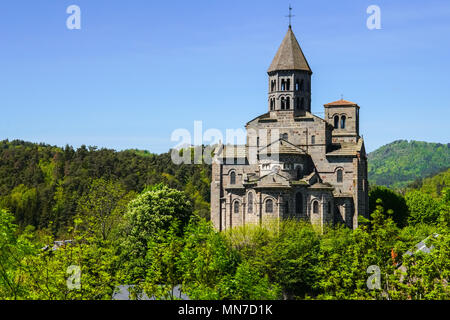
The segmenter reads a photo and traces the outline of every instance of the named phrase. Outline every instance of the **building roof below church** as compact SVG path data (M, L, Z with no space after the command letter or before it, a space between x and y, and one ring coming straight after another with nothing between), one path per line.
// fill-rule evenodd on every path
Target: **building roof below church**
M219 148L216 155L220 158L246 158L247 156L247 147L244 145L224 145L223 148Z
M326 154L328 156L356 156L358 152L361 152L363 147L363 138L359 138L358 142L357 143L349 142L343 142L338 145L335 146L337 147L335 150L331 151Z
M312 73L308 63L296 38L290 26L288 31L279 48L273 60L271 65L268 70L269 73L274 71L293 70L300 70L307 71Z

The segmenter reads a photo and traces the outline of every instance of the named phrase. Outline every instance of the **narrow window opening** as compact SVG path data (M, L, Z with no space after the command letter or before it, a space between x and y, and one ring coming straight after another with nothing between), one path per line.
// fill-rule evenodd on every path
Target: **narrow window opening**
M301 193L297 193L296 196L295 201L296 213L300 215L303 214L303 197Z
M266 201L266 204L265 209L266 213L273 213L273 201L269 199L269 200Z
M336 115L334 118L334 129L338 129L339 125L339 116Z
M233 172L231 172L230 177L230 184L232 185L236 184L236 174L233 170Z
M237 214L239 213L239 203L240 202L236 201L234 203L234 213Z
M346 116L342 116L341 119L341 129L345 129L346 125Z
M253 213L253 193L249 193L248 196L248 213Z
M297 179L299 180L303 178L303 171L301 166L298 166L297 169Z
M341 169L340 168L337 172L337 181L338 183L342 183L343 181L343 170Z
M313 212L314 214L318 214L319 212L319 205L318 201L314 201L313 204Z

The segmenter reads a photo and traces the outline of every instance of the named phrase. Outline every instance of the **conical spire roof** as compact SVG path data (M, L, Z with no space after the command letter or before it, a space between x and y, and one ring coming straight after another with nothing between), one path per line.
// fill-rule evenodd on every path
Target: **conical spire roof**
M276 54L268 71L269 72L285 70L301 70L305 71L312 72L299 44L293 32L291 27L289 27L288 31L281 44Z

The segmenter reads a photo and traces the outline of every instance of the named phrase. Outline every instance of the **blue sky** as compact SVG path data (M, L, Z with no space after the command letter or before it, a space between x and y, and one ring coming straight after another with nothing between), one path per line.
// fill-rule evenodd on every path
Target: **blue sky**
M180 127L193 131L194 120L203 120L203 128L232 129L243 128L246 122L267 111L267 69L287 30L288 3L294 7L293 29L314 73L312 87L312 111L323 116L323 104L339 99L341 95L361 106L361 132L364 136L367 150L371 151L397 139L450 143L450 1L385 0L247 1L183 0L163 1L141 0L41 0L37 1L13 0L0 2L0 139L19 139L62 146L68 144L78 147L83 144L117 149L138 148L158 153L165 152L176 144L170 141L171 132ZM81 7L82 30L66 29L66 8L73 3ZM367 30L367 7L373 3L381 8L382 30Z

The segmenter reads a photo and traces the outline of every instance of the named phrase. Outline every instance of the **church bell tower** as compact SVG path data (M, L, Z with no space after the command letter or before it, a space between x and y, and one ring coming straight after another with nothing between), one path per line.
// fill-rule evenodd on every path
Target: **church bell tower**
M297 115L301 115L306 112L311 112L311 78L312 72L299 44L290 26L268 70L269 82L269 86L268 103L270 112L278 111L293 112Z

